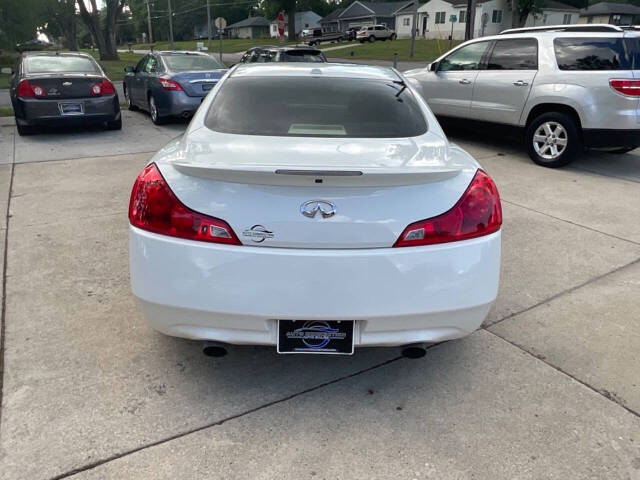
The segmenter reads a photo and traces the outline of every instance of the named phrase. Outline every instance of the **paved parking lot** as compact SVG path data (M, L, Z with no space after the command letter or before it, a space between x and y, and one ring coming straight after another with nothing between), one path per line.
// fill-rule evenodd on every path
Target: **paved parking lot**
M483 139L483 134L455 132L450 137L474 154L495 180L504 199L503 264L500 295L483 328L466 339L433 346L420 361L400 358L396 349L364 349L349 358L279 356L270 348L238 348L222 359L204 358L197 343L162 336L145 325L130 293L128 275L127 205L132 181L153 152L185 128L181 123L155 128L144 114L125 112L123 132L50 132L30 137L17 137L12 126L0 126L0 211L9 213L1 228L0 259L4 258L3 375L0 433L0 478L9 479L304 478L337 479L640 479L640 152L619 156L600 153L588 153L570 168L551 170L535 166L513 142Z

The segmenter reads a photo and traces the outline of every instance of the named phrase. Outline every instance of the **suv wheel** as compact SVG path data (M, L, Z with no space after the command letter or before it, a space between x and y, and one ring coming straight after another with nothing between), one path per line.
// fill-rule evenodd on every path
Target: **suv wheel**
M368 38L369 42L373 43L376 39L374 35L370 35Z
M534 162L539 165L552 168L562 167L571 162L579 152L583 150L582 142L575 122L569 115L558 112L549 112L536 117L528 126L525 138L527 151Z

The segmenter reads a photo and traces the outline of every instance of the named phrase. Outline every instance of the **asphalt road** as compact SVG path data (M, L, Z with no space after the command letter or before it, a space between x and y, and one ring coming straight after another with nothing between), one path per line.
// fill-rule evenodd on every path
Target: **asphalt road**
M396 349L365 349L348 358L278 356L271 348L237 348L221 360L204 357L197 343L166 337L147 328L128 288L127 205L132 182L154 151L183 130L183 122L155 128L144 113L126 111L123 131L52 131L29 137L17 137L13 125L0 126L0 210L8 214L0 226L3 265L3 377L0 428L0 478L4 480L73 479L313 478L334 479L640 479L640 223L640 155L587 154L569 168L554 170L534 166L516 144L473 133L452 132L451 138L474 154L498 183L504 210L502 278L499 297L482 329L465 339L433 346L421 360L400 359Z

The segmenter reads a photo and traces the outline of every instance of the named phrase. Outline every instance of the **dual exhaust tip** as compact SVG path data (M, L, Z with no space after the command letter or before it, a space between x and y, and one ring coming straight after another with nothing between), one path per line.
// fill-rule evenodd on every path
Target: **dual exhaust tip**
M425 356L427 347L424 343L416 343L402 346L401 349L401 353L403 357L411 359L417 359ZM227 355L228 351L227 345L222 343L209 341L203 345L203 352L206 356L219 358Z

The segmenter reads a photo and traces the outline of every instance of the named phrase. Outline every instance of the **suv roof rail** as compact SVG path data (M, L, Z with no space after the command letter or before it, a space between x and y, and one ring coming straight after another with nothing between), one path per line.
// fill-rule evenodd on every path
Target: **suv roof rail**
M596 32L621 32L624 30L620 27L615 25L605 24L575 24L573 25L563 25L547 26L509 29L500 32L500 35L507 34L533 32L558 31Z
M621 28L624 30L640 30L640 25L631 25L627 26L622 26Z

